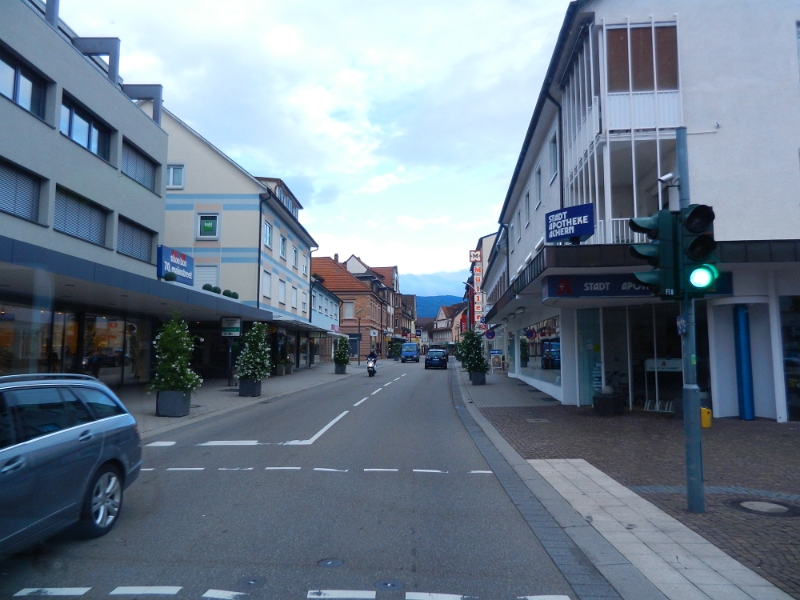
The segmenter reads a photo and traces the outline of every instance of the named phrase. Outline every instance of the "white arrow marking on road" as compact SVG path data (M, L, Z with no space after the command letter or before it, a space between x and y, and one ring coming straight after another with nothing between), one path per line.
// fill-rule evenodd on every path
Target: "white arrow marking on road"
M228 591L212 589L210 589L205 593L203 594L202 598L208 598L224 600L234 600L241 596L246 596L246 594L244 593Z
M259 442L256 440L236 440L232 441L211 441L197 445L202 446L252 446L259 445Z
M165 447L174 445L177 443L174 441L156 441L158 442L153 442L149 444L147 444L147 447Z
M266 467L265 470L301 470L301 467Z
M376 592L374 591L337 590L316 590L308 592L307 599L328 598L353 600L360 599L372 599L376 598Z
M88 592L92 588L81 588L75 587L73 588L25 588L14 594L14 597L29 596L81 596Z
M122 586L114 589L109 595L177 595L182 588L181 586Z
M331 427L338 421L344 417L350 411L345 411L334 419L311 438L307 440L297 440L286 442L285 441L284 445L311 445Z
M343 470L338 469L326 468L315 468L312 470L316 471L331 472L348 472L347 468Z
M364 398L352 406L356 407L360 405L362 403L368 399L368 397L366 397Z

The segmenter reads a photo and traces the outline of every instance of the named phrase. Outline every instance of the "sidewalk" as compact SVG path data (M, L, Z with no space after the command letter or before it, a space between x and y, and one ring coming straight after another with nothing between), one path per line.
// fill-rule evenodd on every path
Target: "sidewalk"
M461 392L468 409L489 436L509 445L508 451L534 468L540 483L526 482L535 494L542 495L542 479L548 483L546 495L557 493L670 600L771 600L800 598L800 423L779 424L766 420L746 422L735 419L718 419L703 434L706 513L694 514L686 511L683 422L664 415L637 411L613 417L599 417L589 408L566 407L534 388L504 374L487 374L487 386L473 386L456 362ZM580 547L578 536L566 529ZM598 564L600 572L614 572ZM635 600L635 596L622 594L628 600Z
M293 370L291 375L269 377L262 384L262 395L258 397L239 397L238 386L227 386L227 380L207 380L192 394L190 414L184 417L156 417L156 392L147 393L144 385L117 388L115 392L136 419L142 439L148 439L185 425L190 422L194 423L231 412L253 404L268 402L290 394L350 377L360 373L365 373L366 366L362 363L360 367L355 361L348 365L346 375L335 375L333 362L320 363L308 368ZM379 362L379 369L391 369L395 361L385 359Z

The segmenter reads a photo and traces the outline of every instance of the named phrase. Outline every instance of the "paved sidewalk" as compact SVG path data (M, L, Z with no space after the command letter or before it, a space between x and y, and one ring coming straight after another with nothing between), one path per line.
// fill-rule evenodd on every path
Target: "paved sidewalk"
M292 371L292 375L274 376L263 381L261 397L239 397L238 386L227 386L227 380L207 380L192 394L190 414L184 417L156 417L156 392L147 393L144 385L119 388L114 391L136 419L143 439L148 439L185 425L189 422L198 422L234 411L253 404L271 401L297 392L357 375L365 373L366 367L363 363L360 367L355 361L347 366L347 375L334 375L334 363L328 362L317 364L311 367ZM395 360L381 360L378 366L380 370L394 368Z
M550 486L538 485L538 496L556 492L669 599L753 600L800 598L800 424L778 424L764 419L746 423L737 419L719 419L703 433L706 494L706 513L698 515L686 511L682 421L651 413L636 412L613 417L597 417L590 408L564 407L547 395L507 375L487 375L487 386L472 386L456 362L463 398L484 428L499 434ZM742 508L742 501L764 502L789 508L781 513L766 513ZM619 591L624 598L637 598Z

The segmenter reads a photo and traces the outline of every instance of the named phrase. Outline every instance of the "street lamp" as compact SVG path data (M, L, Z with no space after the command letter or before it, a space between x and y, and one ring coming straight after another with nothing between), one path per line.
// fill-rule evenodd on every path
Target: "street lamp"
M362 308L355 313L358 319L358 342L357 363L360 367L360 361L361 339L361 328L360 324L361 320L360 313L366 309Z

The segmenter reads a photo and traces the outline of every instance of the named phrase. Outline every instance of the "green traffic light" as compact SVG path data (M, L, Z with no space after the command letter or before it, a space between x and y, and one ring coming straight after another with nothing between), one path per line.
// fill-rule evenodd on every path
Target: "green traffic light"
M712 285L719 275L717 270L713 265L705 264L693 270L692 271L689 276L689 283L694 287L698 289L705 289Z

